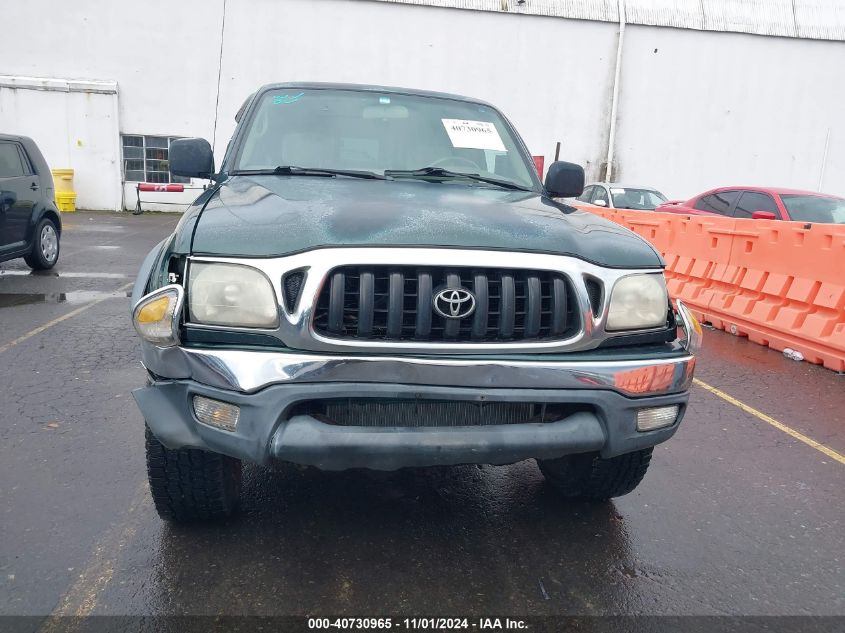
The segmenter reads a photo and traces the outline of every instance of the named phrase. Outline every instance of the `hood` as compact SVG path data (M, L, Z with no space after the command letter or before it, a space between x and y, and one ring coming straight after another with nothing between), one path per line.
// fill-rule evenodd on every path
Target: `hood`
M204 210L182 229L193 230L192 253L208 255L258 257L283 256L322 247L404 246L441 247L534 252L574 256L602 266L619 268L662 267L662 258L647 242L621 226L592 214L560 204L535 192L512 191L454 183L437 183L409 180L374 180L289 176L236 176L227 180L208 196Z

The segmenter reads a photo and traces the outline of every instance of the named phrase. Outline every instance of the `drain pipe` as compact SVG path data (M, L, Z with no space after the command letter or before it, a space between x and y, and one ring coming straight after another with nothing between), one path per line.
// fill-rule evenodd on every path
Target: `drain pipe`
M616 131L616 124L620 81L625 29L626 29L626 7L625 0L618 0L619 24L619 30L617 52L612 97L608 142L607 159L605 181L612 182L612 168L614 156L614 151Z
M821 192L824 180L828 155L830 140L831 132L831 128L828 128L827 131L823 153L822 158L820 173L817 189L817 191Z

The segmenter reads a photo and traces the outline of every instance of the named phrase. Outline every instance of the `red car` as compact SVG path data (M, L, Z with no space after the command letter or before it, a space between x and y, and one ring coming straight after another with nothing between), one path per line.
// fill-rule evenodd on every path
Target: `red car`
M705 192L686 201L669 201L657 207L654 211L696 215L718 215L738 218L775 219L804 222L845 224L845 198L814 192L779 188L757 187L722 187Z

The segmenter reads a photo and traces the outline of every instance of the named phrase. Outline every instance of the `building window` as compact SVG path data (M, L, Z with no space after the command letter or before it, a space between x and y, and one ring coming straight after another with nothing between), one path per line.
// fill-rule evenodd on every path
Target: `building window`
M165 183L190 183L190 178L170 175L168 157L170 143L178 137L130 135L122 135L123 169L125 181L132 182Z

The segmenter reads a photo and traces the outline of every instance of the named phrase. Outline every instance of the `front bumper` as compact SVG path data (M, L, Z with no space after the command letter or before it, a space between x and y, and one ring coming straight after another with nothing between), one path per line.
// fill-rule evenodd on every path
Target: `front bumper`
M155 377L150 385L132 392L146 420L158 439L171 448L194 447L264 464L277 460L316 466L328 470L362 467L391 470L403 467L468 463L506 464L529 458L549 459L572 453L599 451L606 458L659 444L674 435L685 408L696 359L689 353L652 360L527 361L364 356L333 356L276 352L155 347L144 344L145 365ZM299 402L340 398L363 398L486 402L527 402L578 405L580 410L556 422L464 427L380 428L335 426L293 411ZM229 432L200 423L193 414L192 401L195 394L240 406L240 419L235 432ZM643 433L636 430L636 416L640 408L679 404L679 418L671 427Z

